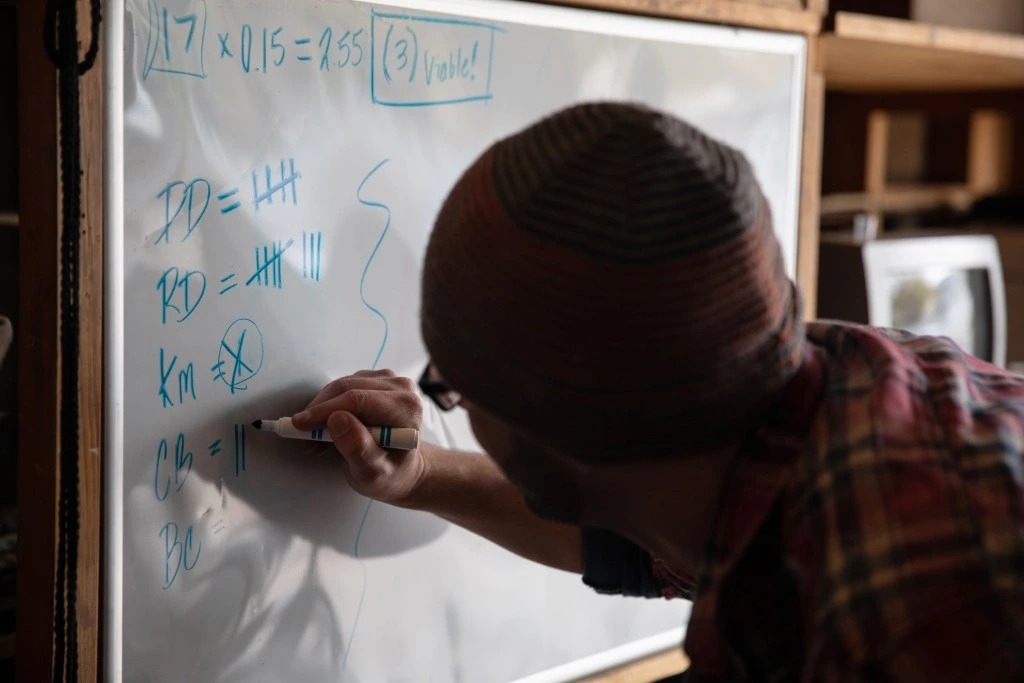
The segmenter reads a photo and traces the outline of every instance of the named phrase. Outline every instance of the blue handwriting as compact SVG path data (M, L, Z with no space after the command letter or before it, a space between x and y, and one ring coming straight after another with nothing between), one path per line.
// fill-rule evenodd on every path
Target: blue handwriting
M391 221L391 213L388 206L380 202L364 199L362 195L363 188L372 177L387 163L389 159L385 159L372 168L361 182L357 189L356 196L357 200L361 205L382 210L385 215L384 226L363 270L360 280L359 291L361 300L364 306L382 320L384 326L381 344L374 360L373 367L375 368L379 362L388 339L388 319L382 312L367 301L364 290L366 277L372 263L383 241L389 230Z
M241 203L231 198L237 195L239 190L236 186L235 188L219 194L217 196L218 201L223 203L227 202L227 206L221 206L220 209L221 214L227 214L237 209L241 206Z
M230 274L220 279L220 283L223 287L218 294L223 295L238 286L237 283L233 283L232 281L235 277L235 274Z
M361 40L365 40L365 29L361 28L355 31L345 30L339 39L334 40L334 32L332 28L326 27L321 35L318 45L321 49L320 71L329 71L333 67L340 69L347 67L357 67L364 62L364 52Z
M191 471L193 460L193 454L186 451L184 434L179 432L175 444L174 471L173 479L176 486L175 491L180 491ZM167 461L169 447L166 439L161 439L157 449L154 478L154 494L158 501L164 501L170 494L171 476L168 472L161 481L161 465ZM161 493L161 482L163 486Z
M383 210L385 221L379 237L366 262L360 281L360 297L365 307L379 317L384 323L382 341L371 368L376 370L388 340L388 321L385 315L366 300L364 290L366 276L390 228L391 214L389 207L384 203L365 199L361 196L364 186L389 160L385 159L368 172L358 187L356 193L357 200L361 205ZM353 555L361 568L363 581L351 632L347 641L342 661L342 668L347 669L347 662L355 635L357 631L366 594L367 582L367 570L359 555L359 546L370 510L374 502L370 498L366 503L356 534L353 550Z
M308 233L303 230L303 278L315 281L320 281L321 270L322 238L322 232Z
M167 522L161 529L158 535L164 538L165 583L163 587L164 591L172 586L182 568L187 572L194 569L201 553L201 542L196 543L193 553L194 530L192 524L186 527L183 539L180 540L179 527L175 522Z
M309 54L311 37L290 38L285 35L285 30L282 26L272 27L255 27L243 23L235 40L229 31L217 34L220 47L219 60L237 60L244 73L268 74L284 66L289 58L289 44L293 52L292 56L298 62L310 62L314 58ZM351 59L351 51L356 48L359 52L361 61L362 48L355 44L349 46L348 42L338 41L338 50L346 50L349 54L346 61ZM320 48L325 48L325 57L332 46L320 44ZM356 33L361 35L365 31L361 29ZM324 33L329 35L329 27ZM322 63L321 70L326 70Z
M172 407L176 404L172 398L173 385L169 389L167 383L171 378L178 360L178 355L173 355L167 363L165 350L162 346L159 350L160 376L160 383L158 393L163 408ZM188 395L194 400L196 399L193 363L190 362L177 372L177 401L180 406Z
M210 201L211 195L210 185L208 181L202 178L197 178L187 182L179 180L168 183L156 196L165 200L165 218L163 227L154 242L158 245L162 241L170 245L170 231L186 208L183 231L180 242L186 241L197 227L205 214ZM180 196L174 196L180 187Z
M289 159L289 167L287 173L284 160L280 160L280 182L274 182L270 165L264 165L265 185L265 190L261 191L258 185L257 171L252 171L253 201L258 211L260 206L264 201L269 205L273 205L273 196L280 191L282 203L287 203L289 187L291 191L292 204L297 206L296 182L302 175L295 170L294 159Z
M216 364L210 370L215 373L214 380L219 380L227 386L232 395L247 388L247 383L255 377L261 369L264 358L264 349L262 335L256 323L247 318L241 318L234 321L228 328L220 342Z
M206 276L200 271L186 270L183 275L177 267L171 267L164 271L158 281L156 289L161 292L161 314L162 324L166 324L168 309L173 310L177 317L176 322L180 323L187 319L196 309L204 296L206 289Z
M502 28L488 23L404 14L391 14L371 10L371 99L376 104L395 107L416 107L465 103L492 99L491 84L494 56L495 34L505 32ZM441 25L449 30L442 32L429 30Z
M254 282L259 285L281 289L283 282L282 259L285 252L293 245L294 241L290 239L284 245L279 241L275 241L269 246L262 246L262 259L260 247L255 248L255 270L246 282L247 287Z
M205 37L207 22L207 8L204 0L195 1L198 11L185 14L172 13L166 6L161 6L154 0L149 0L147 4L148 12L147 22L148 30L142 77L145 81L152 71L206 79L204 56Z

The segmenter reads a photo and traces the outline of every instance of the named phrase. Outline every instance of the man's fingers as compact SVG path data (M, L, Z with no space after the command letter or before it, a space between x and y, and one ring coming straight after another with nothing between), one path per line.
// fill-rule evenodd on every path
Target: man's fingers
M376 369L374 370L361 370L353 374L354 377L373 377L394 378L398 376L392 369Z
M353 376L341 378L329 382L305 408L307 410L325 401L336 397L348 391L356 389L365 389L388 390L390 387L385 378Z
M386 459L386 454L378 448L371 435L364 425L352 414L342 411L332 412L326 422L335 446L346 462L349 476L357 482L373 482L382 472L381 466Z
M326 385L319 393L306 407L305 412L318 405L343 394L348 391L359 389L372 389L384 391L416 391L416 385L410 378L397 376L392 370L366 370L357 372L352 375L334 380ZM306 424L303 418L298 418L297 427L305 429L314 427Z
M339 411L351 413L366 426L383 426L419 428L422 414L422 406L417 396L413 393L372 390L354 389L334 398L325 401L293 417L293 424L300 429L310 429L324 425L332 413Z

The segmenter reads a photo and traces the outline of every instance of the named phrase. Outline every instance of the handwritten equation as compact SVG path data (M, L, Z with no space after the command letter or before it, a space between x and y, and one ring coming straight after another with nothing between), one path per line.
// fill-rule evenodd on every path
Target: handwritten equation
M179 432L173 439L161 438L156 448L153 470L153 494L156 502L163 502L182 491L193 469L196 458L183 432ZM182 527L178 522L168 521L160 528L158 535L163 541L164 581L162 588L166 590L173 586L181 571L190 572L197 566L202 549L202 541L194 523ZM232 426L234 471L236 477L240 477L246 469L246 424L236 424ZM224 451L224 439L217 439L208 445L208 456L216 460ZM211 521L210 528L211 535L217 535L227 528L222 517Z
M242 206L240 186L226 188L214 195L209 181L201 176L187 180L171 180L157 194L157 199L164 203L163 222L156 234L154 243L168 245L175 243L184 243L195 234L208 211L211 201L216 200L220 214L225 215L232 213ZM295 206L299 205L298 192L298 182L302 176L296 169L295 159L282 159L273 166L265 163L261 169L251 171L251 204L257 213L262 207L274 206L276 200L279 206Z
M492 100L491 81L496 33L504 31L496 26L481 22L404 14L389 14L374 10L371 14L371 45L374 67L371 71L371 97L374 104L398 107L417 107Z
M296 247L295 238L270 242L253 248L252 266L244 280L235 272L230 272L217 278L217 286L213 288L208 287L209 277L202 270L182 269L173 265L162 272L156 282L161 325L171 325L183 323L195 313L210 293L216 291L217 296L226 296L240 286L283 290L287 280L283 263L285 255ZM320 282L322 275L323 232L301 232L301 278L314 284ZM161 377L166 378L173 368L161 365Z
M216 462L215 469L225 476L244 477L248 469L246 424L230 424L203 431L202 441L187 424L175 423L206 402L240 401L239 396L258 386L270 352L257 313L250 316L233 315L211 329L208 314L197 315L207 302L222 297L242 297L260 290L260 297L275 297L297 283L315 286L330 274L323 256L327 235L317 229L293 229L289 234L246 241L245 233L232 236L233 256L213 259L200 267L169 263L167 257L150 290L152 310L159 311L157 331L179 327L212 332L210 347L181 346L171 337L154 346L151 373L141 380L151 382L153 406L168 417L164 434L156 434L145 458L151 464L146 481L156 504L178 509L195 483L198 462ZM204 177L166 182L150 199L162 212L162 221L149 245L158 253L174 257L178 246L202 233L208 216L220 214L235 222L234 213L248 202L250 219L273 205L284 210L299 204L303 193L297 160L287 157L256 165L241 185L220 187ZM227 521L214 515L197 520L175 519L176 513L154 525L154 549L162 558L161 586L170 590L209 558L209 540L228 530ZM389 320L367 289L367 276L391 227L392 208L380 198L378 175L389 164L386 158L369 169L354 189L352 203L366 213L361 229L377 230L358 282L358 296L367 313L377 319L381 338L371 366L377 368L389 339ZM356 610L353 627L346 650L347 657L363 605L361 598ZM357 532L353 553L358 557L363 524ZM226 224L246 226L246 220Z
M263 365L264 357L264 346L262 334L255 322L247 318L243 318L234 321L228 328L221 340L218 350L217 362L211 368L215 381L220 381L233 394L246 390L248 382L256 377Z
M392 107L422 107L492 100L491 84L497 36L506 29L483 21L371 10L368 24L324 26L311 33L297 32L284 25L254 25L246 22L215 28L216 43L208 46L206 39L209 16L205 0L183 2L147 0L147 39L142 75L144 80L155 74L208 79L207 49L216 50L212 63L232 70L217 69L218 78L233 73L266 78L290 69L310 69L317 73L341 75L352 71L368 72L370 101L375 105Z

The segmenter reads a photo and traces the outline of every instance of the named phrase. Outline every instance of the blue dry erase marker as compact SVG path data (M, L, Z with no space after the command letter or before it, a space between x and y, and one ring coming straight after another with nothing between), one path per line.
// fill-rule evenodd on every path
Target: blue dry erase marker
M291 418L285 417L277 420L257 420L252 422L252 426L257 430L275 433L284 438L301 439L327 442L331 442L332 438L328 430L322 428L311 430L301 430L293 426ZM411 428L394 428L386 426L372 426L367 428L380 447L389 449L402 450L411 450L417 448L419 444L419 431Z

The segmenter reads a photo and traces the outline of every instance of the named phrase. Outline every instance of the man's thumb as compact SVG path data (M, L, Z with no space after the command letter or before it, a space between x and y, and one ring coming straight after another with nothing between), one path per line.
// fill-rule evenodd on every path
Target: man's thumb
M337 439L344 436L351 431L353 417L347 413L340 411L336 411L329 416L327 422L327 426L333 438Z
M362 426L352 414L342 411L336 411L328 417L327 426L336 447L342 455L349 459L364 459L371 453L373 444L372 437L366 428Z

